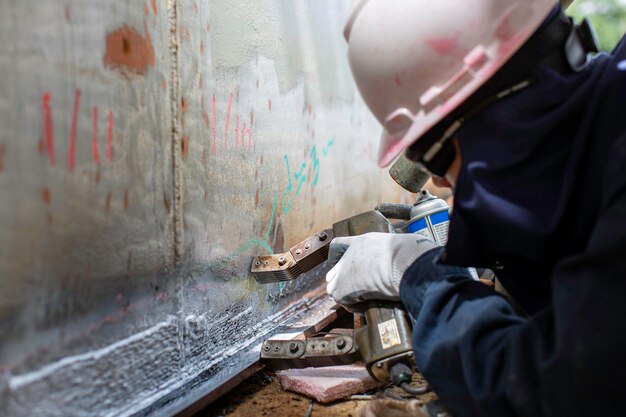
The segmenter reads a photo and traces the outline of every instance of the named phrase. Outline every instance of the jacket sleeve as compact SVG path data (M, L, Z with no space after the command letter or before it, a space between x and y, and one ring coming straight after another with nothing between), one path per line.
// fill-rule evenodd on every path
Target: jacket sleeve
M413 339L416 363L433 388L456 416L611 416L626 415L626 168L608 172L606 184L613 184L605 192L601 211L585 251L579 255L562 260L556 267L551 278L553 291L551 308L529 318L520 318L505 299L482 284L470 280L457 268L436 264L441 249L436 249L419 258L404 275L401 285L401 296L413 320Z

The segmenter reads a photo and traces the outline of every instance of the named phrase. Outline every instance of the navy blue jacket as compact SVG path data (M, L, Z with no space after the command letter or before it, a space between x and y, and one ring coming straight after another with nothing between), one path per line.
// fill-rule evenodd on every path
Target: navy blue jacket
M533 86L486 109L458 133L463 161L455 193L455 202L447 248L436 249L419 258L403 276L400 292L414 323L413 343L418 368L455 416L626 416L626 41L622 41L611 55L602 55L583 73L565 77L546 69L538 71ZM465 269L449 265L486 267L494 269L501 282L528 315L519 315L504 298L486 286L471 280Z

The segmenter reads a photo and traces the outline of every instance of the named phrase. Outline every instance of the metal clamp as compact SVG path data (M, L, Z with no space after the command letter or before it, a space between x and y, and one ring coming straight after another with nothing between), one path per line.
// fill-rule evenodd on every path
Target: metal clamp
M291 248L288 252L271 255L254 257L252 262L251 271L259 283L268 283L294 280L301 274L310 270L323 262L328 258L329 246L334 236L333 229L326 229L321 232L309 237Z

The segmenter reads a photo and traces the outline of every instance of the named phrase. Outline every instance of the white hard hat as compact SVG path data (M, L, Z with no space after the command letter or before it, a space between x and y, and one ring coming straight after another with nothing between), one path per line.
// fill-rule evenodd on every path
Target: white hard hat
M344 32L348 45L349 61L356 84L367 105L383 126L378 162L381 167L387 166L414 142L466 100L499 70L539 27L557 4L555 0L353 0Z

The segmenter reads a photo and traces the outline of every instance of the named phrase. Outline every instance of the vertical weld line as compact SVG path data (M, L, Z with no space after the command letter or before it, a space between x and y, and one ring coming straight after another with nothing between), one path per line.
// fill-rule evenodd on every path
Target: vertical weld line
M184 252L182 235L183 231L182 224L182 181L181 177L182 173L181 149L178 145L180 140L180 100L179 63L179 48L177 32L178 31L177 0L168 0L168 4L169 44L171 65L170 82L170 97L172 117L172 136L171 141L173 164L173 182L174 190L173 217L174 225L173 229L174 239L174 263L177 268L181 266L183 253Z
M173 178L174 194L173 198L174 244L173 252L175 269L176 287L176 308L178 312L178 332L177 341L180 354L181 366L185 367L186 361L184 334L185 329L184 308L184 287L185 283L181 273L183 252L182 225L182 165L182 152L178 145L181 136L179 127L180 103L179 61L178 26L177 0L167 0L169 35L168 45L170 50L171 71L170 78L170 94L172 118L172 136L171 141L173 164Z

